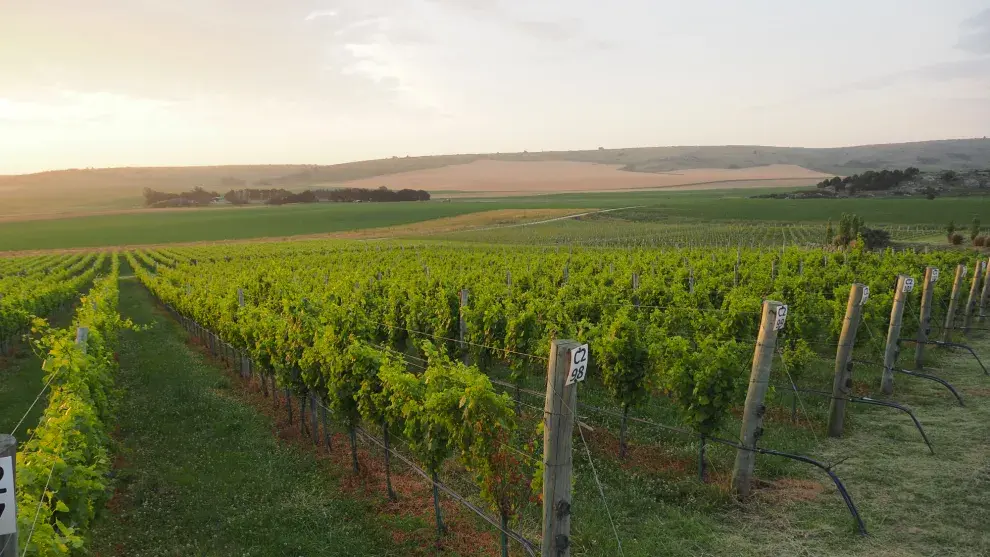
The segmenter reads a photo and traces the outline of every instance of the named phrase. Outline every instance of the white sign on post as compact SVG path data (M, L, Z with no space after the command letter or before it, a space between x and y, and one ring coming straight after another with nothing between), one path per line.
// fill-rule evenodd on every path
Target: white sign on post
M13 462L12 457L8 456L0 458L0 535L7 535L15 533L17 527L16 514L16 500L14 492L13 471Z
M864 285L860 302L860 305L864 305L867 301L869 298L870 294L870 290L869 286Z
M570 354L569 371L564 385L571 385L585 380L587 373L587 368L589 361L589 348L588 344L584 344L571 350Z
M910 277L906 277L904 283L903 292L908 293L913 291L914 285L914 278Z
M786 318L788 311L787 305L783 305L778 308L776 317L774 325L774 331L779 330L783 328L786 322Z
M931 281L932 283L937 282L938 279L940 274L940 270L937 268L933 268L932 271L931 277Z

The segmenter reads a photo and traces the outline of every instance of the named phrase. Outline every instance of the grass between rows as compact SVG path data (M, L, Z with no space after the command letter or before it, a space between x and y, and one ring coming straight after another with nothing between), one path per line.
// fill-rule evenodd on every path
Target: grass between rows
M27 439L23 432L37 425L46 403L46 397L42 396L32 409L31 405L44 385L41 361L25 348L19 347L8 354L0 357L0 432L6 434L12 432L23 416L24 420L17 431L18 439Z
M31 435L27 432L36 426L47 404L47 391L41 392L45 384L42 362L33 352L30 345L20 339L14 341L6 354L0 354L0 433L11 433L20 421L15 435L21 444ZM50 319L52 327L64 327L70 323L74 312L72 304L67 304L63 310L57 312Z
M155 309L148 294L133 280L121 280L121 312L141 325L151 325L147 330L124 332L120 357L121 369L118 382L122 395L118 416L119 457L115 467L117 490L104 517L91 532L94 555L135 557L167 555L227 556L404 555L409 553L391 539L382 524L372 521L366 505L341 495L333 474L310 453L280 442L272 433L272 421L232 396L229 378L185 345L183 331L170 319Z

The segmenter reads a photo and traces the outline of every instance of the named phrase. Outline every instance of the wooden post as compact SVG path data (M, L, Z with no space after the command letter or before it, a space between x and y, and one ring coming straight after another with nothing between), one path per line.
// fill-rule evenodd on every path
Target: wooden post
M579 343L571 340L553 340L551 346L545 406L544 463L542 557L569 557L572 460L572 439L577 401L576 384L565 385L569 369L570 351L579 347Z
M75 343L81 349L83 353L87 353L87 346L89 331L88 327L78 327L77 332Z
M942 342L950 342L952 330L955 320L955 314L962 283L966 270L965 265L959 264L957 266L948 308L947 310L942 337Z
M884 360L884 369L881 384L882 393L889 395L893 393L893 371L900 351L899 340L904 309L909 292L913 289L913 278L899 274L891 311Z
M965 308L965 312L963 318L963 333L968 335L976 307L982 267L982 261L977 261L974 267L974 271L970 290Z
M17 511L15 494L16 484L16 456L17 442L14 436L0 433L0 459L4 465L0 470L0 501L9 501L9 503L0 502L0 525L7 524L12 525L13 533L6 535L0 535L0 557L18 557Z
M917 341L915 351L915 369L919 370L923 370L923 363L926 346L926 342L931 332L931 324L932 302L936 282L938 275L938 269L928 266L925 272L923 290L919 320L919 328L917 334Z
M734 272L734 287L739 285L740 274L741 256L741 249L737 247L737 255L735 263Z
M990 298L990 258L986 261L984 261L984 271L983 286L979 306L979 322L983 323L986 317L985 312L987 303Z
M459 319L459 339L461 346L461 348L464 352L463 357L464 364L468 364L468 349L465 343L466 339L466 324L465 313L468 304L469 294L467 289L461 289L459 293L459 302L460 306Z
M854 283L851 287L836 355L832 399L830 403L828 426L828 436L833 437L841 437L844 429L844 416L847 400L852 384L852 358L856 337L862 314L862 308L868 297L869 289L862 284Z
M764 403L765 395L768 388L773 354L779 329L786 314L786 306L776 301L766 300L763 305L761 324L752 365L740 436L742 447L737 452L732 478L732 490L741 498L749 497L751 487L751 480L755 465L755 453L751 449L755 448L758 440L762 433L762 423L765 410Z
M311 432L313 439L314 445L319 446L320 438L319 431L319 427L317 419L317 402L315 393L311 390L309 396L310 402Z

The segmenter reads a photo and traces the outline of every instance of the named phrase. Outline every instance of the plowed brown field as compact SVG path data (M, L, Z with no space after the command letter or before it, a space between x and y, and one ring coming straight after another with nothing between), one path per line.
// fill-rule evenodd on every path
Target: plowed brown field
M424 170L413 171L345 182L334 185L347 187L374 188L385 186L391 189L421 189L440 194L449 191L451 196L512 195L543 193L618 191L661 189L677 190L752 187L793 187L815 184L827 175L793 165L774 165L737 169L695 169L661 173L632 172L620 170L620 166L578 162L556 161L523 162L480 160L471 163Z

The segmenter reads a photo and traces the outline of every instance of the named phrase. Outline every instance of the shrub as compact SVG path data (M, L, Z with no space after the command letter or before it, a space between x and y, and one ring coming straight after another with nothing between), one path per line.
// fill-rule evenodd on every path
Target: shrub
M949 242L953 245L962 245L964 238L961 234L955 233L949 236Z
M987 236L978 236L973 239L973 245L979 247L984 247L988 245L988 240L990 240Z
M891 236L888 231L881 229L867 228L865 227L861 230L860 235L866 248L871 250L885 247L889 244Z

